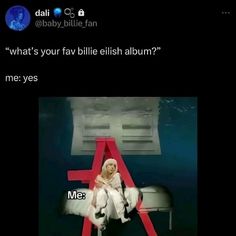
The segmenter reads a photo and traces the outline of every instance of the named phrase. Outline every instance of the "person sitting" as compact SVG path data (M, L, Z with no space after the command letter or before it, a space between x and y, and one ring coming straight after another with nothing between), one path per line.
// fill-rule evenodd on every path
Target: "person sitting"
M86 196L83 200L75 199L66 199L64 206L64 214L71 214L80 215L86 217L95 225L101 230L105 230L110 218L113 219L120 219L123 224L131 220L129 217L125 217L127 213L131 212L135 207L138 201L139 195L139 190L135 187L125 187L125 189L122 188L122 179L118 169L117 161L111 157L105 161L102 167L101 173L97 175L95 181L95 185L93 189L80 188L75 190L86 195Z
M95 217L97 218L102 217L106 214L102 213L102 209L106 207L108 198L112 199L116 212L119 218L121 219L122 223L124 223L130 220L130 218L125 218L125 207L129 205L128 204L127 200L125 197L122 187L122 182L121 177L119 172L117 172L117 164L116 160L111 158L106 160L103 165L101 174L99 174L96 178L95 183L93 204L95 207Z

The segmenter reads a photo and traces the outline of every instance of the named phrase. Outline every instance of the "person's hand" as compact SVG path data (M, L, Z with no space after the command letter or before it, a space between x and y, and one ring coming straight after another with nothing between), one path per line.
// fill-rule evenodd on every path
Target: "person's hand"
M96 186L97 188L101 188L105 185L104 184L100 182L96 182Z

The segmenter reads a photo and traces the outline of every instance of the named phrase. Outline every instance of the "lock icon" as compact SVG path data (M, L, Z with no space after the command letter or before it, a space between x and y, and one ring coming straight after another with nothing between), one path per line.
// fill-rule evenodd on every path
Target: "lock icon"
M81 8L78 12L78 16L84 16L85 14L84 10L82 9Z

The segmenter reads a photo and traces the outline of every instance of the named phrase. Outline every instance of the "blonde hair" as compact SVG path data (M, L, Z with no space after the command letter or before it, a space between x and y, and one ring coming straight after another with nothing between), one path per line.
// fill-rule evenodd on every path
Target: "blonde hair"
M115 159L111 158L109 159L107 159L104 163L102 167L102 168L101 176L103 177L107 177L107 168L106 170L107 165L112 164L116 165L115 166L115 170L113 174L114 176L115 172L116 174L118 170L117 161Z

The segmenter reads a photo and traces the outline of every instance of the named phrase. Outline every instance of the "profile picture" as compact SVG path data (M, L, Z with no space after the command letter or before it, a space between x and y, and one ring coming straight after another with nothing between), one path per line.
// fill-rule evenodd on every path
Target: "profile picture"
M28 26L30 22L31 19L29 11L24 7L22 6L16 5L18 6L14 6L8 9L5 16L5 20L8 27L12 30L17 31L21 31L25 30Z

